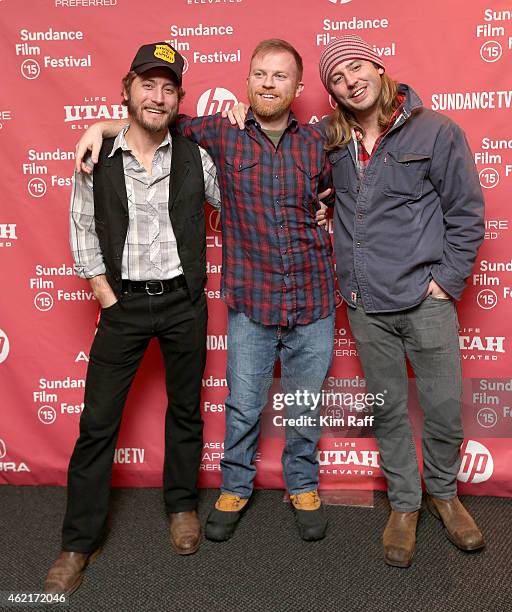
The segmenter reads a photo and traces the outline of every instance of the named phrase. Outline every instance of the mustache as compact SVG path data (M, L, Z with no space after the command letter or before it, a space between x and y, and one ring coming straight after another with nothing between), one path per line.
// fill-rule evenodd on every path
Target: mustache
M264 94L268 95L272 95L276 97L280 97L280 95L272 91L264 90L258 90L254 92L255 95Z

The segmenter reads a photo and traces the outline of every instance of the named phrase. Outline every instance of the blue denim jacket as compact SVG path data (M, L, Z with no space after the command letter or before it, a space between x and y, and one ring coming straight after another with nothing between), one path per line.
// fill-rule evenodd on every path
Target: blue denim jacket
M330 153L336 196L334 219L334 237L337 274L342 295L349 306L355 307L355 293L359 292L365 311L369 313L401 311L417 305L425 298L429 281L433 278L452 298L460 299L484 235L484 202L473 158L462 129L447 117L425 108L416 93L406 85L400 85L400 91L406 95L403 115L377 146L361 180L355 166L355 147L353 143Z

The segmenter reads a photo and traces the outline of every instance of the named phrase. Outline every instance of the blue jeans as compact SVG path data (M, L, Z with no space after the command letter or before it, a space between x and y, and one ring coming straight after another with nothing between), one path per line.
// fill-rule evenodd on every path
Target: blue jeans
M226 414L226 429L224 445L224 457L221 461L223 480L221 490L247 498L251 495L256 471L254 464L260 428L260 415L267 401L268 393L273 381L274 366L279 356L281 363L281 382L284 393L294 393L299 390L306 390L318 394L331 364L334 338L334 312L326 318L307 325L298 325L290 329L277 326L264 326L251 320L242 313L228 309L228 348L227 379L229 394L225 402ZM282 456L283 474L289 494L311 491L318 487L318 471L317 448L321 428L316 417L317 424L303 427L285 427L286 441ZM286 417L293 418L303 415L318 417L320 406L314 411L303 402L287 407Z
M415 372L418 395L424 414L422 442L423 456L423 475L427 492L440 499L449 499L457 494L456 478L460 467L459 451L463 440L460 404L462 386L457 315L455 305L451 300L428 296L420 305L408 310L394 313L366 314L359 299L355 309L348 307L348 316L366 378L368 393L385 393L385 403L381 406L374 405L374 431L379 447L382 470L387 482L390 505L395 511L408 512L417 510L421 505L422 491L415 446L408 416L408 380L406 362L406 356Z

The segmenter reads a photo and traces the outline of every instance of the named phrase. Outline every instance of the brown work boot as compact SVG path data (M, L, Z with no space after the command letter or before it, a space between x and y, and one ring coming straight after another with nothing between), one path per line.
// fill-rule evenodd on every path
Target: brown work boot
M201 530L196 510L173 513L169 513L169 532L171 545L177 554L183 555L187 555L195 553L199 549Z
M416 529L419 515L419 511L409 512L400 512L392 510L383 534L384 556L385 561L388 565L405 568L410 566L414 555L416 544Z
M229 540L234 532L249 499L227 492L222 492L215 504L208 517L205 528L205 537L210 540L219 542Z
M294 509L298 530L302 539L306 541L314 541L319 540L325 537L327 526L327 519L317 490L290 495L290 500Z
M51 567L47 575L44 585L44 593L57 593L70 595L76 591L82 583L84 571L90 563L94 561L102 549L98 548L97 550L91 553L83 553L62 551L57 559Z
M449 500L444 500L430 496L427 497L427 506L434 516L442 521L445 527L447 537L455 546L464 551L472 551L484 548L485 544L482 534L475 522L468 512L464 507L457 496Z

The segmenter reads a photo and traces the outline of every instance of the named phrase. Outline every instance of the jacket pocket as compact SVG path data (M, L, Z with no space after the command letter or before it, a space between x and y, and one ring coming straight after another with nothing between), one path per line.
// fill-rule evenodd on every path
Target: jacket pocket
M349 188L349 164L352 162L349 150L346 147L332 152L328 155L332 170L332 176L333 182L336 192L347 192Z
M386 151L384 158L384 179L383 190L384 194L393 197L397 196L411 200L418 200L422 195L425 181L430 165L431 158L429 154L415 153L409 153L394 151Z

